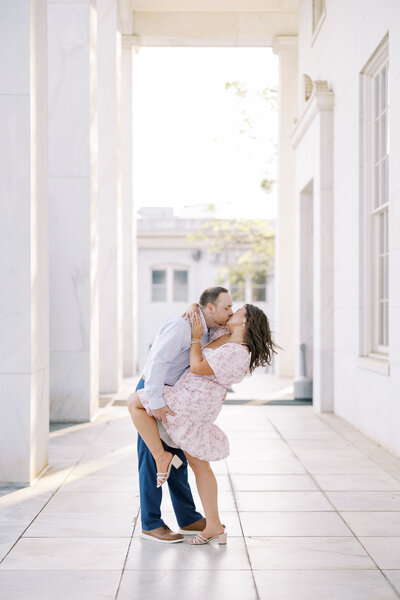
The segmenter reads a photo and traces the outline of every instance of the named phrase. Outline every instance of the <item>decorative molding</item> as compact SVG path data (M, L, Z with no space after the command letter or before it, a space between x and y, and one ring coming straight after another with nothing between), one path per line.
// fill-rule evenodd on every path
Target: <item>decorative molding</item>
M302 114L299 118L290 137L293 147L296 148L315 116L322 111L333 111L334 107L334 93L329 89L327 81L322 80L314 81L314 88L310 97Z
M139 36L133 35L129 35L123 34L121 37L121 44L122 48L127 49L128 49L140 46L140 43Z
M280 50L283 48L298 46L298 36L277 36L274 40L273 48L273 53L278 55Z
M390 365L388 359L383 358L379 358L375 356L358 356L358 367L364 369L369 370L382 375L390 376Z
M314 83L316 91L317 92L327 92L331 91L329 89L328 82L325 80L316 80Z
M312 94L312 93L314 86L311 77L306 74L303 74L303 82L304 98L306 102L308 101Z

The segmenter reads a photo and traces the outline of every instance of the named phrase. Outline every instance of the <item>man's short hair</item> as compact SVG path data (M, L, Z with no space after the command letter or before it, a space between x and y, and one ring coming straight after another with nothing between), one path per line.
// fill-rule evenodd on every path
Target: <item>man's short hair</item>
M199 304L205 308L210 302L215 305L219 295L222 293L228 293L228 291L225 287L217 286L215 287L211 287L206 289L201 295L199 300Z

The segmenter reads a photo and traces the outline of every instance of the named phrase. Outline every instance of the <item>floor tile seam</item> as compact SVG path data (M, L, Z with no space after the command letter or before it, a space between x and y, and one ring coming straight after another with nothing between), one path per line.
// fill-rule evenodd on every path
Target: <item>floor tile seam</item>
M136 516L132 529L130 539L126 553L126 554L123 566L120 575L117 587L114 598L114 600L117 600L123 576L126 569L126 566L128 558L134 537L134 534L139 520L140 508L139 506Z
M347 438L339 430L334 427L332 423L327 422L317 413L314 415L323 423L339 435L345 440L351 444L356 448L370 461L386 472L388 474L398 481L400 481L400 477L395 476L390 470L375 459L369 456L368 455L364 449L363 451L363 446L358 444L354 441ZM385 452L391 456L386 450L382 450ZM396 459L398 457L392 456ZM399 461L399 467L400 465L400 458ZM364 436L369 439L368 436ZM355 427L353 428L357 431Z
M232 479L230 474L228 462L225 459L225 463L227 474L228 480L230 484L231 490L233 497L235 507L235 511L237 515L239 522L241 532L241 536L244 542L248 562L249 566L249 571L250 569L252 575L252 579L256 595L257 600L261 600L256 581L254 575L253 570L253 566L251 562L250 555L244 534L244 532L236 497L235 491L233 487Z
M259 513L267 512L268 513L282 512L283 513L290 513L294 512L298 513L335 513L333 512L342 513L396 513L400 512L400 510L384 509L373 509L375 510L367 509L342 509L338 508L326 509L293 509L295 508L287 509L281 508L281 510L264 508L265 509L254 509L250 510L246 509L238 509L240 513L246 512ZM222 511L225 512L234 512L232 511Z
M289 492L319 492L319 490L311 489L249 489L235 489L235 492L239 492L241 493L246 492L250 493L255 492L263 492L261 493L270 492L276 492L280 493ZM381 490L377 489L373 490L369 489L368 490L362 489L333 489L321 488L328 492L352 493L369 492L388 492L392 493L396 492L400 494L400 489L383 489Z
M26 535L22 538L31 540L33 539L50 540L60 539L65 540L94 540L125 539L130 539L132 536L132 534L128 534L126 535L110 535L106 536L102 535L97 536L93 535ZM396 535L392 537L397 537Z
M81 459L79 459L69 470L68 472L59 484L55 489L50 491L50 496L47 501L43 504L41 508L30 521L27 526L22 532L8 551L0 560L0 566L3 562L12 551L16 545L24 535L25 533L43 511L68 478L71 473L75 467ZM105 427L101 427L103 428L93 440L97 440L99 436L103 433ZM47 469L42 475L42 477L46 477ZM40 481L41 477L37 480ZM51 464L49 466L51 469ZM104 424L107 425L107 423Z
M310 471L306 467L296 453L290 446L290 445L284 437L280 432L278 428L276 428L277 433L280 435L282 440L286 443L302 466L326 499L328 503L332 506L339 518L352 534L353 536L358 542L363 549L366 554L370 559L376 567L382 574L385 578L388 581L383 572L378 565L359 538L355 533L351 526L347 523L342 515L329 498L321 487L318 482ZM392 588L395 592L398 598L400 598L400 594L397 591L392 584L390 584ZM273 424L274 428L276 426Z

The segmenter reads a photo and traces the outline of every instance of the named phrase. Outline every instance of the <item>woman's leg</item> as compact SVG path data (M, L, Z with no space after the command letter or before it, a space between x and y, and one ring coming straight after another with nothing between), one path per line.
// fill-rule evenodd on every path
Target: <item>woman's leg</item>
M224 529L219 517L218 508L218 491L216 478L210 466L209 462L200 460L185 453L189 463L195 475L197 488L201 499L206 519L206 528L201 535L207 538L223 533Z
M172 457L171 452L165 451L160 438L157 424L155 418L149 415L144 408L139 399L139 395L135 392L128 397L128 408L134 425L138 432L150 451L156 463L158 473L165 473L167 470Z

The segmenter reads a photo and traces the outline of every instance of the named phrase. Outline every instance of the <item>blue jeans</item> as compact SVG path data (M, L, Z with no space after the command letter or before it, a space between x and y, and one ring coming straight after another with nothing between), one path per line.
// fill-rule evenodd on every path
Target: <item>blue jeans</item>
M142 438L138 435L137 449L138 457L141 512L142 530L149 531L157 528L165 524L161 517L162 488L156 488L156 464L150 452ZM179 527L184 527L202 518L202 516L196 509L188 481L188 463L183 451L169 446L162 441L164 449L179 456L183 463L179 469L172 468L168 482L169 490L174 510ZM145 380L141 379L138 384L136 390L143 389Z

